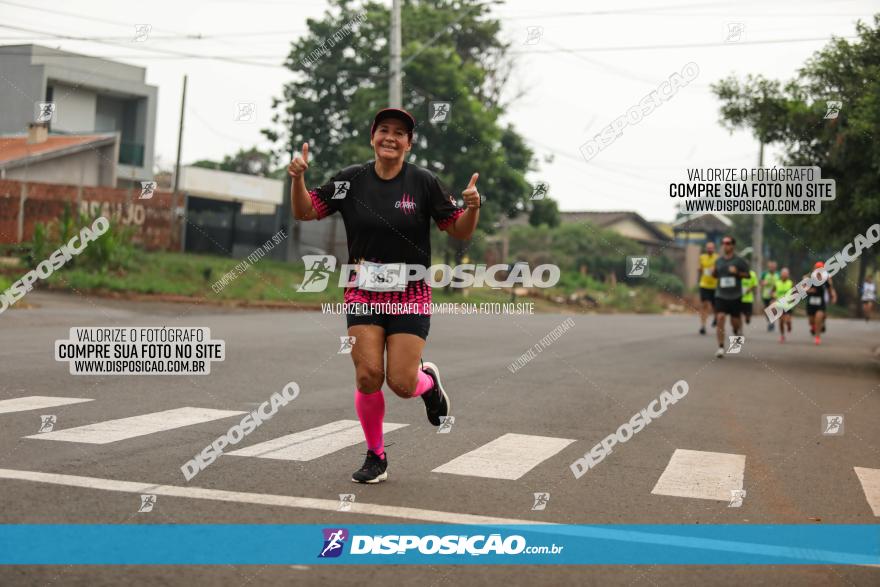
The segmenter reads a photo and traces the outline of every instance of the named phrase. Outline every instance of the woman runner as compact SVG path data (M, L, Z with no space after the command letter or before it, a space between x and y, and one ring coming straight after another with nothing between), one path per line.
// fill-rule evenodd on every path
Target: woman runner
M343 218L348 244L349 263L359 267L345 291L348 336L355 338L351 356L354 363L356 383L354 404L369 449L363 466L352 475L352 482L377 483L387 479L387 461L383 436L385 401L381 388L384 382L400 398L422 397L430 424L437 426L451 413L451 401L441 382L436 364L420 361L430 325L431 289L424 279L407 279L407 267L431 265L430 221L459 241L471 238L477 224L481 199L476 187L478 176L476 172L461 195L466 207L460 209L453 195L432 172L404 161L412 146L415 119L405 110L389 108L376 113L369 135L376 159L347 167L335 175L326 185L309 191L303 178L308 167L308 143L304 144L287 169L292 179L291 197L294 216L299 221L319 220L339 211ZM403 283L394 279L403 274Z

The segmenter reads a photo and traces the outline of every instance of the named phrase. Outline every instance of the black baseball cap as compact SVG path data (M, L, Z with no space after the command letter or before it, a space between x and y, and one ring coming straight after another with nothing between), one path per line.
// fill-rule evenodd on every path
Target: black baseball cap
M374 134L376 128L381 121L390 118L394 118L403 121L411 137L415 126L415 119L410 113L402 109L392 108L386 108L378 112L375 117L371 127L370 136Z

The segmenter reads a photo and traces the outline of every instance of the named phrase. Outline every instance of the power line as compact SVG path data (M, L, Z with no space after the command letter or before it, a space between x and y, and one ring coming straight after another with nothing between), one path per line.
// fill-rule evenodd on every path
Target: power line
M809 38L765 40L751 41L744 41L733 43L697 43L665 45L622 46L614 47L594 47L567 49L569 48L545 50L527 50L511 51L510 54L537 53L557 53L561 52L572 53L630 51L673 49L734 47L750 45L778 44L823 41L828 41L830 37L813 37ZM852 39L859 38L858 35L849 35L833 37L843 39Z

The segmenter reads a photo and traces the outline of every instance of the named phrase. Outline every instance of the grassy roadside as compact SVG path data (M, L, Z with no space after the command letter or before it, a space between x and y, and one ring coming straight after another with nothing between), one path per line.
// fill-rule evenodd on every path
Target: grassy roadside
M266 259L259 260L254 264L226 257L162 252L138 252L127 268L114 271L97 271L70 264L57 271L44 283L38 283L38 287L59 291L76 291L93 295L119 297L155 296L159 300L193 299L208 303L313 308L322 303L342 301L342 289L330 286L325 292L303 293L295 291L303 278L302 266ZM598 312L603 313L632 312L639 313L688 312L697 307L695 295L685 293L683 297L641 284L636 288L622 282L612 286L580 275L564 275L558 286L542 292L542 296L518 296L516 302L533 302L535 312ZM483 288L470 288L465 294L456 290L452 294L438 287L432 294L434 303L506 303L511 301L510 292ZM4 291L27 271L24 265L7 262L0 265L0 292ZM834 317L849 317L847 308L831 307L830 314ZM759 302L754 313L760 318L761 310ZM225 285L218 283L228 273ZM338 283L338 272L330 283ZM800 308L795 315L804 314Z

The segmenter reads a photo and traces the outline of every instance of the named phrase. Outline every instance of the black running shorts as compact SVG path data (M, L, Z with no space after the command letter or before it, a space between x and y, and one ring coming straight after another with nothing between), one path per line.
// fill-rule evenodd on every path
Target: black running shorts
M715 298L715 289L700 288L700 298L701 302L708 301L714 304Z
M355 314L346 314L347 328L358 325L374 325L381 326L385 331L385 336L401 333L413 334L426 341L430 327L430 315L418 314Z
M728 299L716 298L714 304L716 313L723 313L738 317L742 314L742 303L740 299Z

